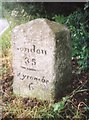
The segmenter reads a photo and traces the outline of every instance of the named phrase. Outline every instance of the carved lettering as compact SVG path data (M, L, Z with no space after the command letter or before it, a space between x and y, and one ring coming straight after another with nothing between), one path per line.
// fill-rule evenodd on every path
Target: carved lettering
M30 53L29 48L24 48L24 52L25 52L29 53L29 51Z
M25 57L25 64L31 63L30 62L28 57Z
M24 75L23 75L19 78L22 80L23 80L28 76Z
M37 81L38 80L36 77L33 79Z
M20 52L29 53L35 53L41 55L39 54L46 55L47 53L47 51L41 48L36 48L35 44L34 46L33 44L31 49L26 47L24 48L25 47L21 48L23 47L19 48L16 49L22 51Z
M37 46L36 45L32 45L31 49L30 47L21 47L17 48L17 50L23 53L25 57L24 58L23 60L22 58L23 62L21 63L25 63L19 67L23 68L21 69L33 71L37 72L35 71L41 71L39 70L38 70L34 67L38 64L37 63L36 59L32 57L31 59L31 57L32 55L31 56L28 54L31 54L35 55L33 54L43 55L47 55L47 51L46 50L41 48L37 48ZM32 83L29 83L28 86L29 90L33 90L34 88L33 84L34 86L34 82L36 82L36 84L40 83L44 85L48 84L49 81L44 77L46 76L39 77L32 75L34 76L32 76L25 74L19 72L17 75L20 79L21 80L28 80Z
M40 50L39 49L36 51L39 55L40 54ZM42 52L42 54L43 54L43 53Z
M20 76L20 73L17 73L17 76Z
M33 48L29 51L34 52L36 51L35 45L33 45Z
M32 65L36 65L36 59L33 58L32 61Z
M25 57L24 60L25 64L28 65L29 64L36 65L36 59L32 58L30 61L29 57Z
M44 75L42 78L40 78L33 76L25 75L22 73L18 73L17 76L19 77L20 77L21 80L25 80L28 79L33 80L39 82L46 83L47 85L49 81L47 79L46 80ZM18 76L18 75L19 75L20 76Z
M30 83L29 86L29 90L33 90L35 88L32 87L33 83Z

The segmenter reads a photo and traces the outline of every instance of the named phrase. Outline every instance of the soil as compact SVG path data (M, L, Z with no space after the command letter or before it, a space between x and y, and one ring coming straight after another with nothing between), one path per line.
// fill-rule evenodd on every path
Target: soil
M71 86L72 92L70 94L70 99L72 102L72 104L70 108L72 109L73 105L80 113L82 113L83 116L85 116L87 116L83 118L83 117L80 119L76 118L77 117L70 119L73 120L89 120L89 69L88 69L85 71L81 72L81 74L78 74L76 73L77 69L77 65L78 67L76 60L72 60L72 82L70 86ZM4 106L7 102L11 102L17 100L16 98L17 97L13 95L13 90L12 86L13 80L13 76L11 75L6 76L8 77L3 78L3 80L0 80L0 81L2 85L2 98L3 102L2 105ZM43 104L41 101L37 101L36 99L31 100L30 98L24 98L22 101L26 108L29 106L33 107L32 108L36 105L38 105L38 107ZM14 116L10 114L7 114L8 112L9 111L4 111L3 114L3 119L8 118L11 116L13 116L14 119ZM85 108L88 108L88 110L83 109ZM45 100L46 104L48 104L47 101L46 102ZM69 108L69 103L67 104L68 106ZM71 116L72 118L72 115Z

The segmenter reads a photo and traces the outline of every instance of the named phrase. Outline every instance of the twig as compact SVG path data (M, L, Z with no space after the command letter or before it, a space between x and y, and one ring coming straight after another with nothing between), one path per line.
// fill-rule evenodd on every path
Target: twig
M81 89L83 90L79 90L74 93L76 94L77 93L89 91L89 89Z
M72 92L70 96L71 98L77 93L82 92L89 91L89 89L82 89L85 85L87 82L87 80L84 84L79 86Z

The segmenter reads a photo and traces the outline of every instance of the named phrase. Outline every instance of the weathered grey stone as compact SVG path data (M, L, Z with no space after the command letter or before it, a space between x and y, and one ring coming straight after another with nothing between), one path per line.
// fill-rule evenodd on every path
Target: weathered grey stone
M71 78L71 50L70 33L68 29L64 26L55 22L50 21L46 19L40 19L40 18L31 21L25 24L18 26L13 29L12 38L12 44L13 52L12 50L13 56L13 69L14 75L13 90L15 94L20 95L24 97L28 96L32 98L37 98L43 100L53 101L56 97L57 98L61 97L69 84L69 82Z

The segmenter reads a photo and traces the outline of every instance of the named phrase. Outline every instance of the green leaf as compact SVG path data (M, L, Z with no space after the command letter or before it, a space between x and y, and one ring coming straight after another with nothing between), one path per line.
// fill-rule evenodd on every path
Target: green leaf
M89 106L85 106L87 107L84 107L85 111L89 111Z
M57 111L62 111L60 110L64 109L65 105L65 103L68 99L68 97L63 97L63 100L59 102L54 104L53 106L54 112Z

